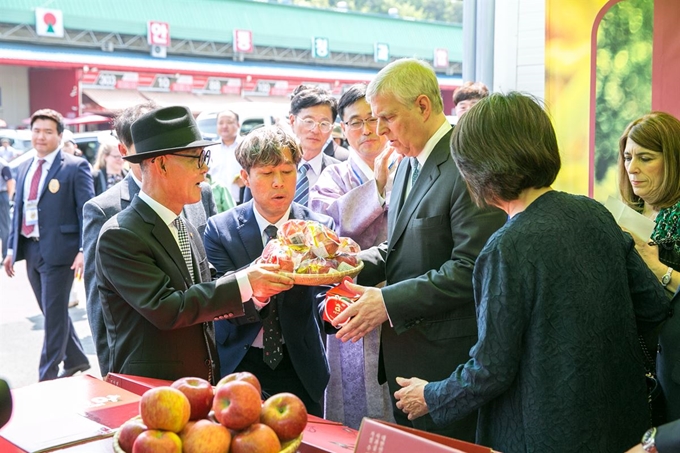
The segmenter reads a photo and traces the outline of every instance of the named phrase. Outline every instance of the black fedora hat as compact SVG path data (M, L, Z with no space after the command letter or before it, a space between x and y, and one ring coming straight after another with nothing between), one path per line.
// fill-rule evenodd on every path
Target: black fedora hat
M166 154L171 154L185 149L208 146L218 143L204 140L189 108L182 106L170 106L151 111L138 118L131 126L131 132L136 154L125 156L126 160L132 163L139 163L143 160Z

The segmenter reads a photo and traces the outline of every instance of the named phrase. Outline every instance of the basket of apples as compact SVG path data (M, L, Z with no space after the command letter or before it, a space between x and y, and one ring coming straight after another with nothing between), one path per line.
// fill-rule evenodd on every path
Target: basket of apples
M332 230L319 222L302 220L289 220L282 225L277 234L277 238L268 242L263 251L260 262L278 264L282 272L294 279L295 284L313 286L338 283L345 277L355 277L360 272L364 265L357 255L360 250L359 244L347 237L340 237Z
M290 393L278 393L262 402L260 383L252 373L240 372L227 375L213 388L208 381L195 377L183 378L173 382L171 386L156 387L145 392L140 401L140 415L125 422L115 434L113 446L115 453L295 453L302 440L302 434L307 422L307 412L302 400Z

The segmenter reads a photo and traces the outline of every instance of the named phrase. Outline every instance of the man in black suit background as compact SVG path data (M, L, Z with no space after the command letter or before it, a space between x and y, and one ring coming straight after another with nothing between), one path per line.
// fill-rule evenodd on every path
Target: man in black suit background
M110 351L109 371L172 380L187 376L198 376L215 383L219 366L214 344L213 320L218 317L233 318L244 314L244 302L254 296L264 299L292 287L293 279L274 273L280 267L273 265L253 265L213 281L200 235L194 226L180 216L185 205L200 202L201 186L207 172L210 153L204 148L212 143L204 140L188 107L175 106L154 110L143 115L133 123L131 129L136 154L125 156L128 161L140 164L143 176L141 190L128 207L105 223L99 237L95 256L97 282Z
M95 253L97 241L100 231L105 222L119 212L128 207L140 190L142 182L142 173L139 164L130 163L130 171L122 181L103 193L88 201L83 207L83 247L85 263L84 273L87 304L88 321L90 326L102 377L109 372L109 349L106 331L99 298L95 273ZM131 124L144 114L160 107L150 100L149 102L126 108L116 117L114 125L119 141L119 151L122 156L134 155L136 152L131 133ZM210 185L204 182L201 186L201 202L185 205L181 215L192 224L202 237L208 218L217 212Z
M74 278L81 278L83 270L82 235L82 206L94 195L92 178L87 161L63 152L60 147L64 126L62 115L52 109L43 109L35 112L31 118L32 143L37 155L19 166L18 171L15 206L9 242L10 248L4 261L4 267L8 276L14 277L14 262L25 259L28 278L45 319L44 324L45 336L39 366L39 380L43 381L72 375L91 368L68 313L69 294ZM63 360L63 368L59 372L59 366Z
M329 377L329 370L319 329L319 319L316 296L323 288L295 285L293 288L267 300L256 297L245 304L246 316L217 322L215 328L222 376L235 371L248 371L258 376L264 394L291 392L301 398L310 414L322 416L321 402ZM289 219L314 220L332 228L334 223L330 217L312 212L305 207L293 202L296 182L296 167L301 157L301 152L294 138L277 126L253 130L236 149L236 156L242 168L241 177L250 190L254 199L209 219L204 239L208 259L216 268L219 275L239 269L258 259L268 239L275 236L275 231ZM276 359L272 357L265 332L271 329L276 333L273 346L280 353Z
M396 378L428 375L430 379L444 380L459 364L468 361L470 348L477 342L476 314L472 288L472 271L476 257L492 233L505 223L506 216L498 209L481 210L475 206L451 156L449 143L452 129L443 112L443 102L435 73L427 63L414 59L402 59L385 66L368 86L366 97L378 122L377 131L388 138L391 146L404 156L396 172L388 216L388 238L386 242L360 253L365 266L358 278L358 284L373 286L386 280L383 289L357 287L364 295L334 321L335 326L352 318L336 335L344 341L357 340L382 324L380 382L388 381L392 397L399 388ZM475 442L476 414L443 427L436 426L428 415L411 422L394 405L394 416L399 424L469 441Z

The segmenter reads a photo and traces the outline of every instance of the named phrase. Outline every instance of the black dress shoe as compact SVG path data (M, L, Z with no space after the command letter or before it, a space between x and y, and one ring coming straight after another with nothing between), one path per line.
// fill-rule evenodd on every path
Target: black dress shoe
M89 363L85 363L71 368L61 370L58 374L57 378L61 378L73 376L75 374L79 372L84 372L90 369L91 367Z

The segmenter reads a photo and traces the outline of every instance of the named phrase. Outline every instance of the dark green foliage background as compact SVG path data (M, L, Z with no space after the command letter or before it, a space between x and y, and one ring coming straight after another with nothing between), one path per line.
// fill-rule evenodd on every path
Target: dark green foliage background
M605 178L609 169L617 164L618 154L618 140L626 126L633 120L651 110L652 55L653 25L653 0L625 0L615 5L605 14L598 30L597 41L596 80L595 172L595 180L596 184Z

